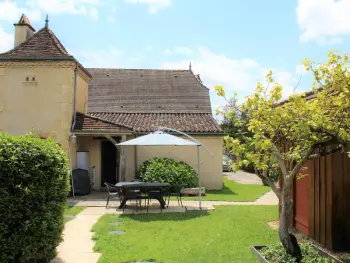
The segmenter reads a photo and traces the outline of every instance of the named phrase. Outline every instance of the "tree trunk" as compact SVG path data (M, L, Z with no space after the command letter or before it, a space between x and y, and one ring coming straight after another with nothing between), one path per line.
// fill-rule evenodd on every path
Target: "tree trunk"
M286 253L292 256L297 259L297 262L301 262L302 257L301 250L296 238L293 234L289 233L290 220L292 215L293 207L293 203L290 197L290 189L287 190L285 187L289 187L286 185L284 185L285 192L282 195L280 207L280 212L279 233L279 237L282 244L286 251Z

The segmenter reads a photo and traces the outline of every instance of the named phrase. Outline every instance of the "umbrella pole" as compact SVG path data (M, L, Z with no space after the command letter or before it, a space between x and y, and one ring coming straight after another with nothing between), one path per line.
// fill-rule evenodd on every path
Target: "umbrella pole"
M203 208L201 206L202 199L201 201L202 198L201 193L201 187L200 172L200 150L199 146L197 146L197 150L198 162L198 178L199 194L199 209Z

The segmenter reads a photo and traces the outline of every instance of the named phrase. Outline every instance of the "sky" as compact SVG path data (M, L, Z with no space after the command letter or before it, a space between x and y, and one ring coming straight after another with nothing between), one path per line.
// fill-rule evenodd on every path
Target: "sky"
M213 108L224 103L223 99L216 96L213 87L217 85L223 85L229 98L236 91L241 99L254 91L257 81L263 81L267 71L271 69L276 80L284 86L283 96L311 89L312 78L310 73L306 73L301 63L304 58L311 58L318 62L326 62L328 50L337 50L341 52L347 52L350 41L350 0L231 0L90 0L0 0L0 53L13 48L14 36L14 24L18 21L22 13L26 14L37 31L44 26L46 13L49 17L49 26L68 51L73 55L86 67L133 68L188 69L191 61L193 73L199 74L205 86L209 88Z

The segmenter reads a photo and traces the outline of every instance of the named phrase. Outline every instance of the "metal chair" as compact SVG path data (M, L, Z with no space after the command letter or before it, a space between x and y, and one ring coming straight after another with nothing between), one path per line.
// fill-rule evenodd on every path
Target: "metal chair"
M143 198L141 191L138 189L124 189L124 192L123 190L126 199L127 197L127 200L136 200L136 208L138 212L139 205L141 209L141 201ZM125 202L125 205L123 207L123 211L124 211L126 204Z
M169 205L170 199L172 196L176 197L179 205L181 205L181 207L183 207L182 200L182 196L183 196L182 192L183 186L181 185L171 185L167 190L165 194L168 198L167 208Z
M163 198L162 189L160 188L158 189L152 189L146 192L147 198L147 212L148 212L150 200L153 199L161 200ZM158 183L160 182L156 180L150 181L154 183ZM160 207L162 213L162 204L160 204Z
M108 193L108 195L106 205L106 209L108 205L110 200L110 197L118 196L120 203L121 201L121 192L120 188L119 188L112 184L107 182L104 183L107 189Z

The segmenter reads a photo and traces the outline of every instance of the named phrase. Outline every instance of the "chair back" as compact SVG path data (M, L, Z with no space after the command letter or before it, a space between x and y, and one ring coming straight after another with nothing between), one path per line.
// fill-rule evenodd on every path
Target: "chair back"
M130 180L130 182L141 182L141 180L139 179L134 179Z
M114 192L118 192L119 190L116 186L110 183L106 182L104 183L106 187L109 194ZM114 190L116 191L113 191Z
M179 184L174 185L172 186L173 188L174 193L181 194L181 192L183 188L183 186Z

